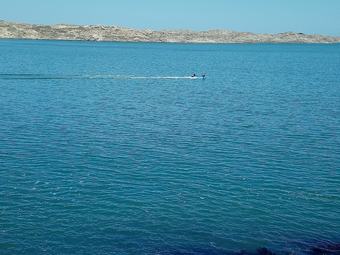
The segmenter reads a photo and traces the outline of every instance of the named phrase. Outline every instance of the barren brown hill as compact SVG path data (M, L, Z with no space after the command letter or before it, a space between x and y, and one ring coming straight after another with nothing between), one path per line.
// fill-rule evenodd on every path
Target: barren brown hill
M238 32L226 30L213 30L197 32L188 30L178 30L174 31L166 30L162 31L144 30L139 30L113 26L91 25L37 25L16 23L12 22L0 21L0 38L26 39L65 40L82 40L105 41L147 42L170 42L193 43L340 43L340 37L317 35L311 35L300 33L289 32L276 34L258 34L246 32Z

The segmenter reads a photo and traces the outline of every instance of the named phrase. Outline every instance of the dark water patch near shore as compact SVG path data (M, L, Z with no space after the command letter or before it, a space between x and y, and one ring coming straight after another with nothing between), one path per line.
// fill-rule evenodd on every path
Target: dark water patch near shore
M186 247L174 248L176 247L169 248L165 248L165 249L161 251L155 253L157 254L164 255L274 255L276 254L266 248L260 248L258 249L254 252L250 252L243 250L242 250L238 252L232 252L225 249L218 248L214 247L191 247L190 246Z
M224 249L212 247L206 247L208 248L200 247L174 247L162 248L155 251L141 253L141 254L166 255L340 255L340 243L335 243L327 241L325 242L320 242L311 246L307 246L298 248L294 247L293 249L278 250L270 249L266 247L261 247L253 251L249 250L232 251ZM0 254L8 254L8 252L16 248L16 244L6 243L0 243Z
M167 249L161 252L157 252L157 254L164 255L290 255L294 254L305 255L340 255L340 243L335 243L327 241L328 242L320 242L311 246L300 247L300 249L295 248L289 251L275 251L265 247L261 247L253 251L242 250L238 252L232 252L222 249L215 248L211 247L207 248L195 248L191 247L174 249Z
M340 242L338 243L324 242L326 243L319 244L311 248L310 253L310 254L315 255L322 255L326 254L333 255L340 255Z

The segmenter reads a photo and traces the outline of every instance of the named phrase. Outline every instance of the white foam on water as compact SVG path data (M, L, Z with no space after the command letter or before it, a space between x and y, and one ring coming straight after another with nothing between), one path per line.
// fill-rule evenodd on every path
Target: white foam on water
M92 79L189 79L191 80L202 79L202 77L181 76L144 76L126 75L114 75L106 74L104 75L97 75L83 76L81 77Z
M188 79L192 80L199 79L199 77L182 76L132 76L128 78L131 79Z

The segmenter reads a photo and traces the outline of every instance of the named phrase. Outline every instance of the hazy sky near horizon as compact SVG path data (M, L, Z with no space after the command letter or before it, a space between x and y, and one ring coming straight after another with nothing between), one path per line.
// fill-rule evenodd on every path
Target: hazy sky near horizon
M317 33L335 35L340 35L340 0L167 0L55 0L0 0L0 19L19 22L47 24L63 23L116 25L137 28L166 29L191 29L196 30L219 29L228 29L261 33L274 33L290 31L309 33Z

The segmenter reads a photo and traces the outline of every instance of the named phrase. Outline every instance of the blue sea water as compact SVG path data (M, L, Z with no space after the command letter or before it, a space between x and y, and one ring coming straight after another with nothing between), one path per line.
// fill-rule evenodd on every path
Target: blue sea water
M242 251L254 252L261 246L278 253L308 254L314 245L340 242L340 45L282 45L278 44L238 45L76 42L1 40L0 45L0 254L68 254L172 254L228 254ZM187 78L194 72L207 74L207 80Z

